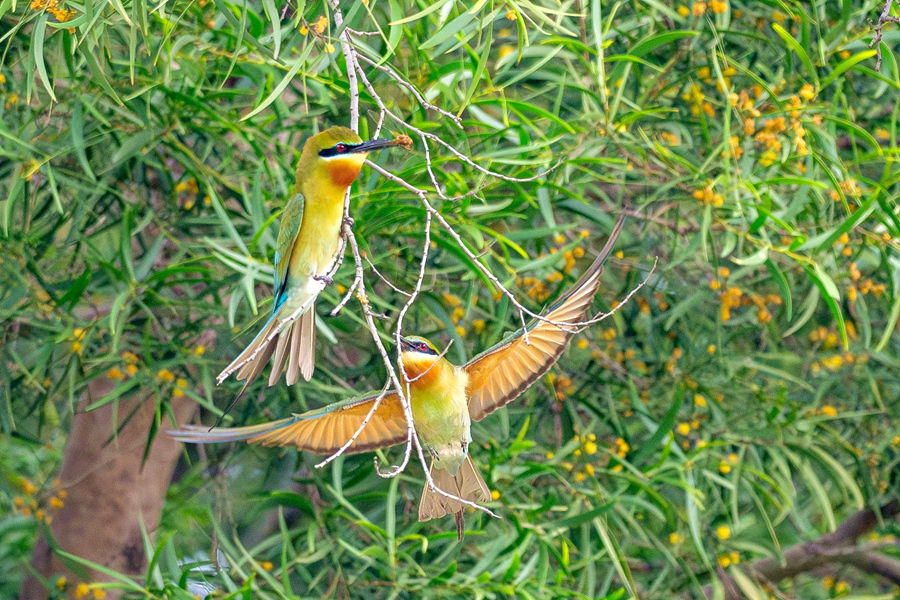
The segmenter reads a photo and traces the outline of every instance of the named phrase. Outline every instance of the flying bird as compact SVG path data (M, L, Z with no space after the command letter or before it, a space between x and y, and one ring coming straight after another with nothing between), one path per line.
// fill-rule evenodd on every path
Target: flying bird
M283 210L274 260L274 298L271 316L258 334L240 355L216 377L219 384L235 372L238 380L245 380L241 394L262 371L265 365L274 354L268 385L273 386L285 371L287 385L294 385L301 376L308 382L314 371L315 328L315 299L330 281L328 274L338 259L345 193L357 177L369 152L392 146L411 147L413 141L405 134L391 140L378 139L364 142L353 130L343 127L333 127L310 137L303 147L296 171L294 193Z
M426 521L454 513L459 539L464 533L463 506L456 498L476 503L489 501L489 489L477 471L468 452L471 425L512 401L525 391L555 363L583 322L599 288L603 263L613 248L624 221L624 214L616 224L604 249L569 292L545 312L544 318L529 323L527 340L523 329L514 332L497 345L461 366L456 366L441 356L434 344L418 336L402 337L399 361L402 375L408 383L413 420L419 439L432 458L430 469L434 485L455 498L450 498L435 491L426 484L419 505L419 521ZM203 443L243 441L270 446L295 446L299 449L319 454L333 454L349 441L365 420L381 393L375 392L284 419L245 427L208 429L201 426L189 426L169 433L182 442ZM395 393L386 393L359 434L344 453L353 454L397 445L407 441L407 423L399 396Z

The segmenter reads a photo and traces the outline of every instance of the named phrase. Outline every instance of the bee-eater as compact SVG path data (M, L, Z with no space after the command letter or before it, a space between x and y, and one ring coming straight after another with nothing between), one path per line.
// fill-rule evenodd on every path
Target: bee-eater
M410 137L402 135L393 140L378 139L364 142L351 128L332 127L309 138L303 147L296 171L294 193L283 210L274 260L274 298L271 316L258 334L242 353L216 377L219 384L236 371L238 380L246 380L241 392L259 375L274 352L273 366L267 384L274 385L286 369L286 384L293 385L301 376L308 382L314 370L315 313L314 300L330 281L328 275L338 258L345 194L348 188L356 179L369 152L396 145L410 147Z
M612 248L623 224L624 216L619 219L603 251L568 293L544 313L546 320L535 320L528 327L527 341L522 328L462 366L455 366L443 358L431 342L415 336L401 338L400 367L410 392L410 402L415 428L420 440L432 457L430 469L435 486L457 498L476 503L490 500L490 491L468 455L471 421L478 421L513 400L527 389L555 363L583 321L599 288L602 265ZM363 423L380 394L376 392L277 421L236 428L213 428L190 426L170 433L183 442L202 443L244 441L271 446L295 446L299 449L320 454L333 454L348 441ZM400 444L407 440L407 425L400 399L396 393L387 393L358 436L345 452L358 453ZM426 521L454 513L459 539L464 534L463 503L435 492L426 484L419 504L419 521Z

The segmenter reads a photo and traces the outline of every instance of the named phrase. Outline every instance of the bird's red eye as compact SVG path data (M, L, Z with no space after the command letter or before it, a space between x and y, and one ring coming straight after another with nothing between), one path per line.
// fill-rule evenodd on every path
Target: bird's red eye
M335 149L338 153L342 153L346 152L347 148L347 146L346 145L342 143L338 143L335 147Z
M423 351L423 352L428 350L428 346L424 343L419 343L419 350Z

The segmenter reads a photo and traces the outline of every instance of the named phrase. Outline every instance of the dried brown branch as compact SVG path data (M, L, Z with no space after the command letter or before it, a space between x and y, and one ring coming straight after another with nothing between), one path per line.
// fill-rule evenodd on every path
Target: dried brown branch
M896 584L900 584L900 561L875 551L880 545L857 545L860 538L874 529L880 522L896 519L900 514L900 500L894 499L876 509L864 509L847 518L835 531L808 542L795 545L784 552L780 561L776 558L765 558L751 564L747 571L762 583L773 583L825 567L846 565L854 567L864 572L880 576ZM720 573L726 593L726 600L739 600L743 597L740 592L732 593L728 591L738 588L727 574ZM707 597L711 597L712 590L709 586L705 589Z

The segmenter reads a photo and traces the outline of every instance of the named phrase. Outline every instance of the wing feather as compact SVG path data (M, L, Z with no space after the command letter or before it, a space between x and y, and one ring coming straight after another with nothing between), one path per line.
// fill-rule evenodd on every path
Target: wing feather
M489 414L512 401L548 370L557 360L576 331L576 326L560 326L537 319L528 326L528 344L525 343L524 331L520 329L498 345L471 360L464 367L469 376L468 391L469 412L472 420L479 421ZM545 313L546 318L557 323L572 324L583 321L595 295L599 289L603 263L611 251L624 223L624 213L617 222L606 245L597 258L568 294Z
M169 432L176 440L193 443L209 443L243 441L270 446L294 446L299 449L319 454L332 454L348 441L364 421L379 394L374 393L367 396L333 404L320 409L277 421L244 427L208 429L202 426L186 426L179 430ZM345 453L353 454L396 445L405 441L407 437L407 424L398 396L392 393L385 396L358 437Z
M300 230L302 224L305 204L304 196L298 192L292 196L283 210L276 245L276 250L274 264L274 306L276 310L283 301L282 295L286 288L288 269L291 262L291 254L295 240Z

